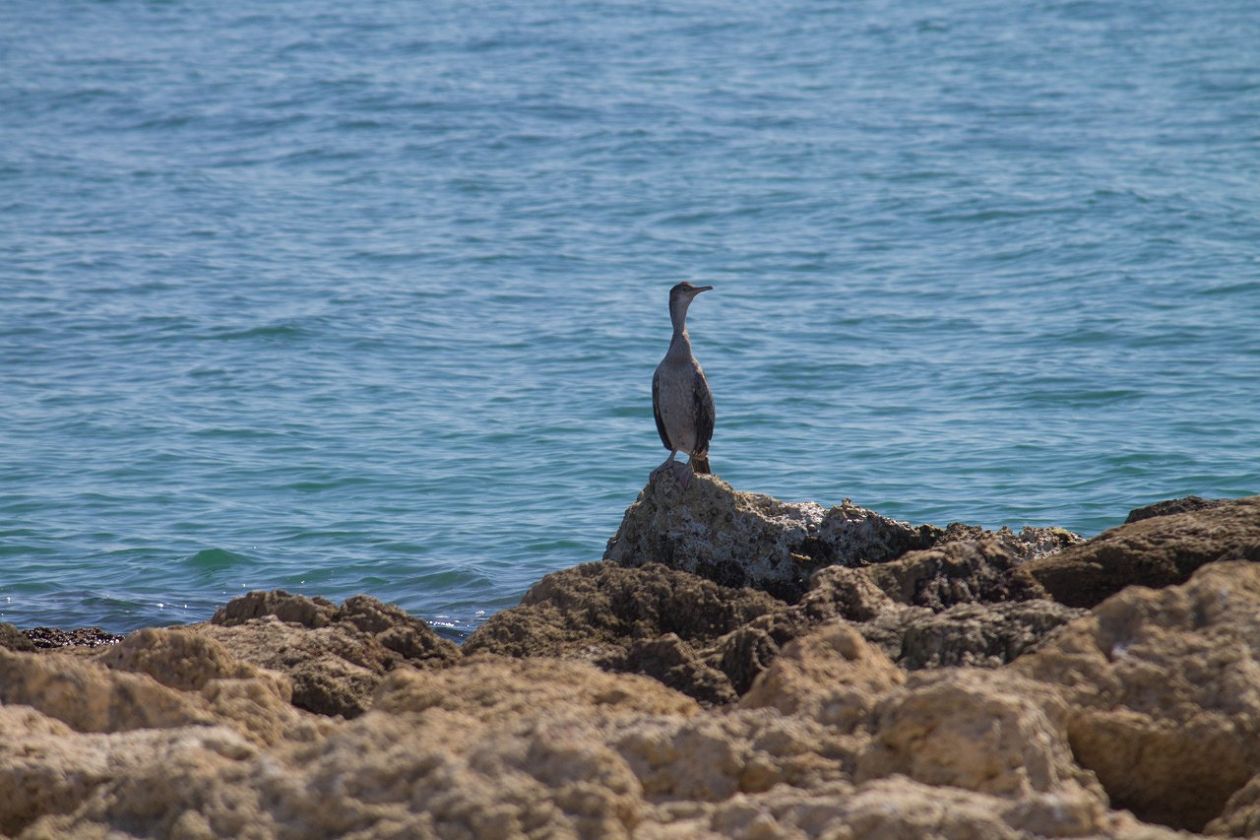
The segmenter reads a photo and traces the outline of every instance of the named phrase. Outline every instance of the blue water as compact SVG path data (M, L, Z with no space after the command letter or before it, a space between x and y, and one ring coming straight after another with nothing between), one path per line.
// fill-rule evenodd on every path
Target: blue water
M183 2L9 0L0 7L0 620L112 628L198 620L245 588L276 587L338 599L362 591L400 604L457 635L516 599L542 573L599 557L624 510L662 456L650 412L650 376L667 343L666 290L682 278L716 286L692 307L691 334L717 397L713 468L737 487L832 504L845 498L912 521L1063 525L1088 534L1121 522L1130 506L1184 494L1234 496L1260 492L1260 8L1253 0L1088 0L721 3L230 0Z

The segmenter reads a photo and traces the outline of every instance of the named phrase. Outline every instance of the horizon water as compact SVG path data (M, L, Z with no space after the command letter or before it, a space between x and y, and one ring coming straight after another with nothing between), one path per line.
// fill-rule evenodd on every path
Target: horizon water
M1121 522L1131 507L1187 494L1237 496L1260 493L1260 5L1223 0L1186 4L1069 0L828 3L410 2L19 2L0 9L0 621L114 630L197 621L247 589L276 588L339 600L360 591L400 605L457 639L549 572L599 558L626 508L664 455L651 420L650 377L669 340L666 293L680 279L716 286L691 307L689 330L716 397L713 471L739 489L831 505L845 499L910 522L1064 526L1089 536Z

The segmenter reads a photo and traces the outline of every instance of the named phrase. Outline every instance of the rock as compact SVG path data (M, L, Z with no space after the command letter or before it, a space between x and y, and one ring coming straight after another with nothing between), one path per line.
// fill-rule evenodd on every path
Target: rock
M1227 802L1221 814L1210 822L1204 830L1204 834L1234 837L1254 837L1260 834L1260 774L1252 778L1245 786L1233 794Z
M210 620L212 624L224 626L237 626L252 620L272 616L283 622L296 624L313 629L327 626L333 622L337 610L333 602L318 596L310 597L291 594L283 590L253 591L232 600L216 611Z
M1181 498L1162 501L1136 509L1131 510L1126 519L1125 524L1131 523L1158 516L1164 516L1191 511L1201 510L1216 507L1229 502L1223 499L1204 499L1194 495Z
M1185 584L1160 590L1132 587L1105 601L1090 614L1064 627L1040 650L1015 660L1010 669L1056 687L1072 709L1067 726L1078 763L1096 773L1115 807L1131 809L1142 820L1196 831L1223 812L1227 801L1260 770L1260 592L1260 566L1244 562L1205 565ZM1222 508L1141 521L1128 528L1221 512Z
M1014 801L961 789L920 784L908 779L878 779L860 786L851 797L842 802L830 824L834 828L825 836L830 840L864 840L868 838L938 838L942 840L997 840L1038 837L1112 837L1118 835L1107 829L1107 814L1096 798L1077 790L1065 793L1032 794Z
M927 608L905 607L885 611L869 621L858 625L858 629L869 642L877 645L899 665L908 670L954 666L999 667L1040 646L1060 627L1083 614L1083 610L1073 609L1049 600L1031 600L1017 602L982 604L959 604L936 614Z
M324 599L295 596L278 590L274 592L252 592L221 607L208 624L197 625L196 631L225 645L243 661L287 675L292 683L292 703L300 708L321 714L353 717L366 711L380 679L398 665L407 664L417 667L440 668L459 660L460 650L435 634L428 626L399 609L363 595L348 599L339 608Z
M785 717L767 708L681 718L651 717L618 721L607 737L637 776L646 798L660 802L719 802L741 794L764 792L781 785L813 789L847 779L855 762L857 741L810 719L798 717Z
M888 695L877 705L873 739L860 757L856 777L859 781L901 774L928 785L954 787L1007 797L1023 797L1033 793L1086 790L1105 801L1096 779L1076 766L1068 742L1068 706L1055 692L1019 676L991 670L950 669L945 671L916 673L903 688Z
M882 562L932 544L942 531L926 525L917 529L846 502L828 510L814 502L786 503L764 495L740 492L714 476L698 475L684 491L671 476L663 472L649 481L609 542L603 559L622 566L635 567L654 562L696 574L730 588L757 588L793 603L807 590L810 575L821 567L834 564L853 566Z
M623 656L612 661L617 670L649 676L669 687L688 695L707 705L720 705L732 702L738 698L727 674L702 660L698 652L675 634L670 633L653 639L643 639L632 642Z
M115 732L146 728L165 728L193 724L212 725L216 720L202 704L141 674L114 673L91 661L68 657L51 657L0 650L0 704L30 706L80 732Z
M1260 582L1235 574L1213 579L1205 568L1188 586L1150 594L1171 600L1117 608L1135 589L1056 631L1041 650L991 670L942 668L908 675L863 636L878 624L905 641L920 627L941 662L984 647L988 665L1011 655L995 641L1023 622L1033 636L1039 608L1048 623L1074 611L1043 601L955 605L940 612L893 602L862 569L824 569L794 606L755 592L747 598L680 571L608 567L551 580L552 594L533 605L565 612L564 633L585 604L599 605L587 620L602 647L656 679L593 665L570 638L567 659L476 654L447 660L412 624L370 599L335 606L283 596L249 599L223 624L136 631L118 646L74 657L0 651L0 833L21 838L241 837L462 838L566 837L650 840L714 838L1090 837L1165 840L1171 833L1110 809L1096 781L1072 759L1078 745L1090 756L1091 713L1143 714L1166 737L1189 719L1183 741L1215 730L1194 722L1206 707L1234 724L1235 752L1252 749L1243 725L1253 719L1250 643L1260 643ZM313 667L365 674L363 712L352 719L309 714L286 703L296 669L275 673L255 660L287 649ZM674 681L719 703L731 678L716 663L755 629L778 646L741 701L710 709L661 683ZM1075 636L1091 621L1107 639L1136 634L1169 659L1137 653L1153 671L1145 683ZM1219 755L1227 772L1236 757L1209 736L1186 772L1206 776L1202 756ZM1249 801L1244 788L1218 825L1245 828ZM1146 733L1111 743L1128 761ZM1185 760L1186 746L1155 739ZM302 621L281 622L270 607Z
M116 644L122 640L123 636L106 632L98 627L77 628L70 630L46 627L35 627L22 632L35 648L42 650L73 648L93 648Z
M850 732L867 719L879 697L905 681L905 674L878 649L868 645L859 632L842 620L822 627L789 643L758 678L740 702L742 708L775 708L787 714L800 714Z
M1056 554L1031 561L1024 567L1056 600L1073 607L1092 607L1129 585L1161 587L1184 582L1199 566L1216 561L1239 560L1260 561L1260 495L1179 512L1150 516L1110 530L1090 540Z
M882 590L898 603L926 607L938 612L960 603L987 603L1025 600L1048 597L1037 581L1021 571L1021 566L1032 558L1049 554L1079 540L1075 535L1060 529L1026 529L1020 536L1009 531L985 532L966 538L943 540L932 548L909 552L896 559L865 570Z
M440 709L490 721L524 715L569 704L607 711L689 715L699 710L695 701L644 676L606 673L587 663L543 658L517 659L484 654L466 659L451 669L424 672L404 667L393 672L380 684L373 707L394 714Z
M28 706L0 706L0 835L30 837L102 836L101 830L79 832L34 829L22 832L42 817L51 820L74 812L102 788L134 774L150 775L167 767L173 757L194 752L227 754L238 757L253 755L256 749L229 728L200 726L134 730L111 734L82 734ZM162 780L162 787L170 786L169 780Z
M721 669L704 661L703 649L712 646L719 637L757 617L781 608L783 604L765 593L749 589L727 589L701 577L654 564L628 569L610 563L590 563L548 575L526 593L519 606L496 614L473 633L463 647L466 656L486 652L515 656L548 656L593 661L610 670L649 674L707 704L733 701L736 693Z
M714 649L705 653L706 660L727 675L737 695L748 691L757 675L766 669L786 644L823 623L840 618L850 621L868 642L876 646L901 667L911 670L949 666L998 667L1037 647L1058 628L1084 612L1045 599L1002 603L958 604L936 614L926 607L912 607L894 602L871 580L877 567L857 569L830 566L816 573L812 587L797 604L760 616L719 640Z
M287 680L235 658L218 642L184 629L165 629L147 628L136 631L118 645L110 647L96 657L95 661L111 669L146 674L163 685L182 691L201 691L211 680L234 679L267 679L288 701L291 696L291 685Z
M17 628L11 624L0 622L0 648L6 648L10 650L28 652L36 649L33 643Z

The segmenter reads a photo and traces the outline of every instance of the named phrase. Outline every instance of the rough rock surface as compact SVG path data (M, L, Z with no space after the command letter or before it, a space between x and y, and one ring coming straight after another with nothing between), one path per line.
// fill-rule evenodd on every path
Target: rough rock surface
M905 681L905 674L879 650L869 645L857 630L843 621L838 621L792 641L757 679L750 690L739 702L742 708L775 708L787 714L801 714L850 732L867 721L879 697Z
M463 648L464 654L491 653L513 656L549 656L590 661L610 670L647 674L706 703L725 703L737 697L729 679L721 670L704 661L702 651L721 637L756 617L783 608L783 604L768 594L749 589L730 589L694 575L653 564L639 568L625 568L608 563L590 563L548 575L526 593L519 606L494 615L471 635Z
M122 640L123 636L107 632L98 627L84 627L68 630L46 627L35 627L22 632L35 648L40 649L94 648L116 644Z
M900 666L909 670L952 666L999 667L1044 644L1056 630L1086 612L1046 600L1030 600L1006 603L958 604L936 614L927 608L904 607L886 611L857 627L867 640L877 645Z
M1232 560L1260 561L1260 495L1175 513L1149 516L1110 530L1090 540L1056 554L1031 561L1023 568L1057 600L1073 607L1092 607L1129 585L1161 587L1183 582L1198 568L1207 563Z
M849 503L827 509L814 502L787 503L768 496L736 491L716 476L697 475L685 490L667 470L652 478L626 513L620 526L608 544L604 559L623 566L638 566L654 562L700 575L727 587L754 587L793 603L806 591L811 573L832 563L853 566L881 562L933 544L942 532L930 526L916 528Z
M1136 509L1131 510L1126 519L1125 524L1131 523L1154 517L1205 509L1225 504L1230 500L1222 499L1205 499L1192 495L1182 498L1162 501Z
M514 659L484 654L464 661L447 670L423 672L408 668L399 669L386 678L378 689L374 708L390 713L419 712L438 708L490 721L508 718L570 703L576 703L605 712L609 711L690 715L699 709L693 700L644 676L608 674L586 663L545 658Z
M23 632L11 624L0 622L0 648L5 648L17 651L32 651L36 649L34 645Z
M1072 710L1068 726L1073 751L1080 764L1096 773L1116 806L1130 809L1142 819L1196 831L1222 812L1228 799L1260 771L1260 565L1236 562L1212 564L1200 570L1185 585L1159 590L1130 587L1064 629L1042 649L1014 662L1011 669L1058 687Z
M1026 529L1019 536L1007 530L942 540L932 548L909 552L891 561L869 567L866 571L887 594L898 602L939 611L960 603L1019 601L1048 597L1037 581L1022 571L1023 564L1036 557L1045 556L1080 541L1076 534L1058 529Z
M522 605L462 654L401 612L364 597L341 604L278 593L253 593L226 606L212 624L134 632L121 644L77 654L0 649L0 834L19 838L447 838L542 837L668 839L1048 838L1074 837L1170 840L1181 828L1244 837L1260 826L1260 564L1212 563L1165 589L1128 588L1087 612L1041 598L1017 573L1072 542L1071 535L988 533L956 526L936 534L934 544L873 564L818 569L791 603L660 566L595 564L547 578ZM313 714L298 707L304 686L323 686L357 714L351 718ZM1218 516L1229 504L1141 519L1136 525Z
M671 633L688 642L705 644L761 615L781 607L781 603L765 593L749 589L729 589L702 578L654 564L632 570L607 563L589 563L547 575L526 593L519 606L496 614L473 633L463 647L465 654L487 652L513 656L548 656L590 659L604 657L625 649L631 640L652 638Z
M459 659L459 648L436 635L424 622L368 596L353 596L338 607L324 599L293 595L279 590L270 592L253 592L232 601L216 612L208 624L197 625L198 632L231 648L235 655L249 663L286 674L292 682L293 704L316 713L352 717L365 712L382 677L402 663L417 667L442 668Z

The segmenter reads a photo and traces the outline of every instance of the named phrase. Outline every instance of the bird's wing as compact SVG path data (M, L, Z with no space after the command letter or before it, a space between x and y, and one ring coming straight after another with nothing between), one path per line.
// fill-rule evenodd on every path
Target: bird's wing
M673 448L668 438L661 412L660 405L660 372L659 368L654 374L652 382L652 400L654 417L657 429L661 440L664 446L668 450L673 451Z
M709 444L714 430L715 420L715 408L711 392L702 369L697 365L695 371L695 385L693 389L695 396L695 424L696 434L695 445L697 454L707 453Z

